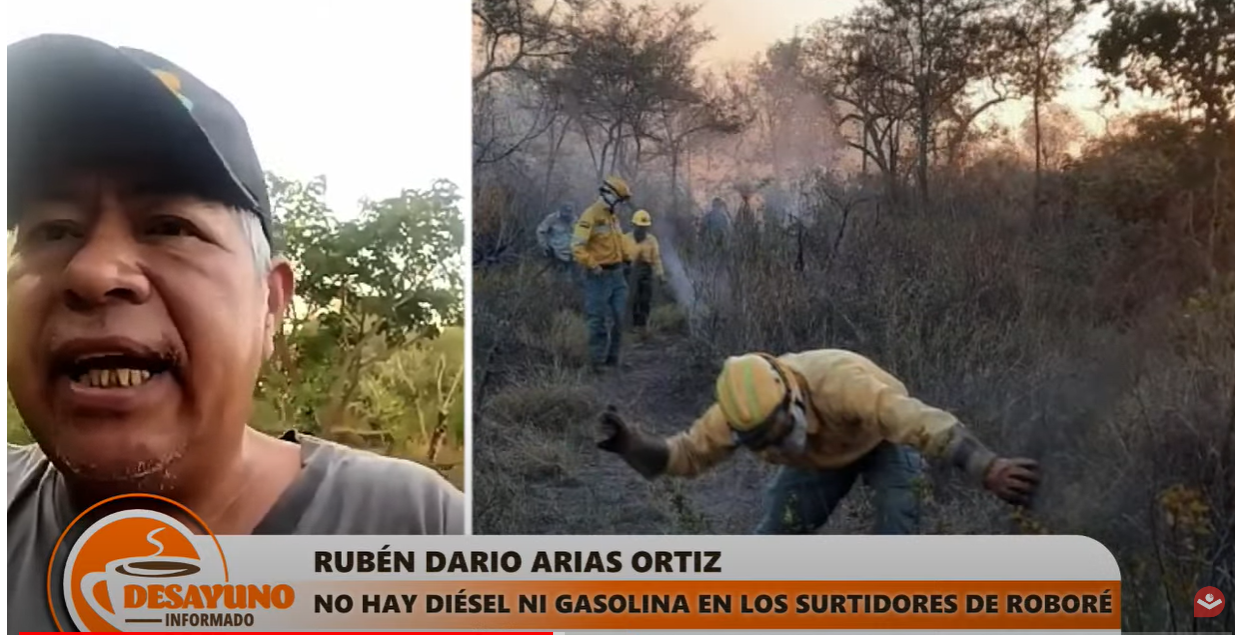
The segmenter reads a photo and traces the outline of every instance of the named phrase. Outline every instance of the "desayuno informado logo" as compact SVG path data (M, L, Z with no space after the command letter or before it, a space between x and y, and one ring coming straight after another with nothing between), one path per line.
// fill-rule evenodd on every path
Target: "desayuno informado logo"
M73 544L63 570L62 583L66 609L75 626L82 631L139 631L206 630L261 625L261 613L287 609L294 601L294 590L287 584L236 583L229 580L226 559L216 538L206 529L206 535L196 535L180 521L164 513L145 509L131 509L110 514L87 528Z

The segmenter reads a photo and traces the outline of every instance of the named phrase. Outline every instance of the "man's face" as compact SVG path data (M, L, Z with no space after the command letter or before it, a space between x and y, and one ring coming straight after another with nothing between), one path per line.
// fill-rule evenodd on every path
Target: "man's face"
M786 405L779 408L763 423L749 432L741 435L741 444L753 451L758 452L779 444L792 432L794 423L790 408Z
M72 173L47 181L23 207L8 270L9 386L21 415L40 445L61 469L78 478L103 482L177 478L176 464L208 462L236 445L252 410L251 396L263 358L270 353L273 333L292 290L290 267L277 262L268 274L257 263L236 211L181 193L184 189L141 174Z

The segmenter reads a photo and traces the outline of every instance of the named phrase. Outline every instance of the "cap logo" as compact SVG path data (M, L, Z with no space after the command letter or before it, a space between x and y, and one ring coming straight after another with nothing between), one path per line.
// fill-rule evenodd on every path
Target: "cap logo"
M194 104L181 93L181 83L179 78L174 74L164 70L152 69L151 72L162 81L165 86L174 93L188 110L192 110Z

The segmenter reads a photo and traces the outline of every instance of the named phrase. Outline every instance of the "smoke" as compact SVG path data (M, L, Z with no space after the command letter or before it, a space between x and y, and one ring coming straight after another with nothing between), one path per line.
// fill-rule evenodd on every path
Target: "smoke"
M694 284L682 260L673 244L671 236L666 234L660 242L662 263L665 270L667 281L676 301L693 323L698 309L695 294Z
M622 214L624 222L635 209L647 209L655 219L653 231L660 241L667 286L694 331L714 310L734 302L729 276L740 264L724 245L703 245L696 241L695 226L708 202L719 196L737 210L734 194L741 184L755 184L749 197L754 219L765 228L778 230L815 219L802 197L808 181L822 170L852 171L853 160L835 126L836 112L807 82L789 43L771 46L761 62L735 70L731 78L738 88L721 92L734 100L741 111L759 114L740 133L702 133L690 137L672 163L663 153L647 152L625 127L605 131L588 124L549 118L544 109L555 102L538 93L538 85L513 83L496 86L477 107L476 148L486 148L487 156L476 159L477 182L496 182L509 193L505 203L490 205L503 230L518 226L517 237L509 240L512 252L534 249L532 230L545 214L565 202L573 203L578 214L595 199L599 180L608 173L626 178L634 192L634 206Z

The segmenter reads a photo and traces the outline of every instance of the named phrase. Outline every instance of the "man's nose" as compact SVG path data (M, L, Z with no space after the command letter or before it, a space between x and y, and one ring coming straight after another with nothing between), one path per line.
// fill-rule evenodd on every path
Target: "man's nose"
M123 210L105 202L95 223L85 241L69 262L65 272L65 302L68 307L75 310L88 310L111 302L144 303L150 294L150 284L140 265L140 245L134 237L131 225Z

